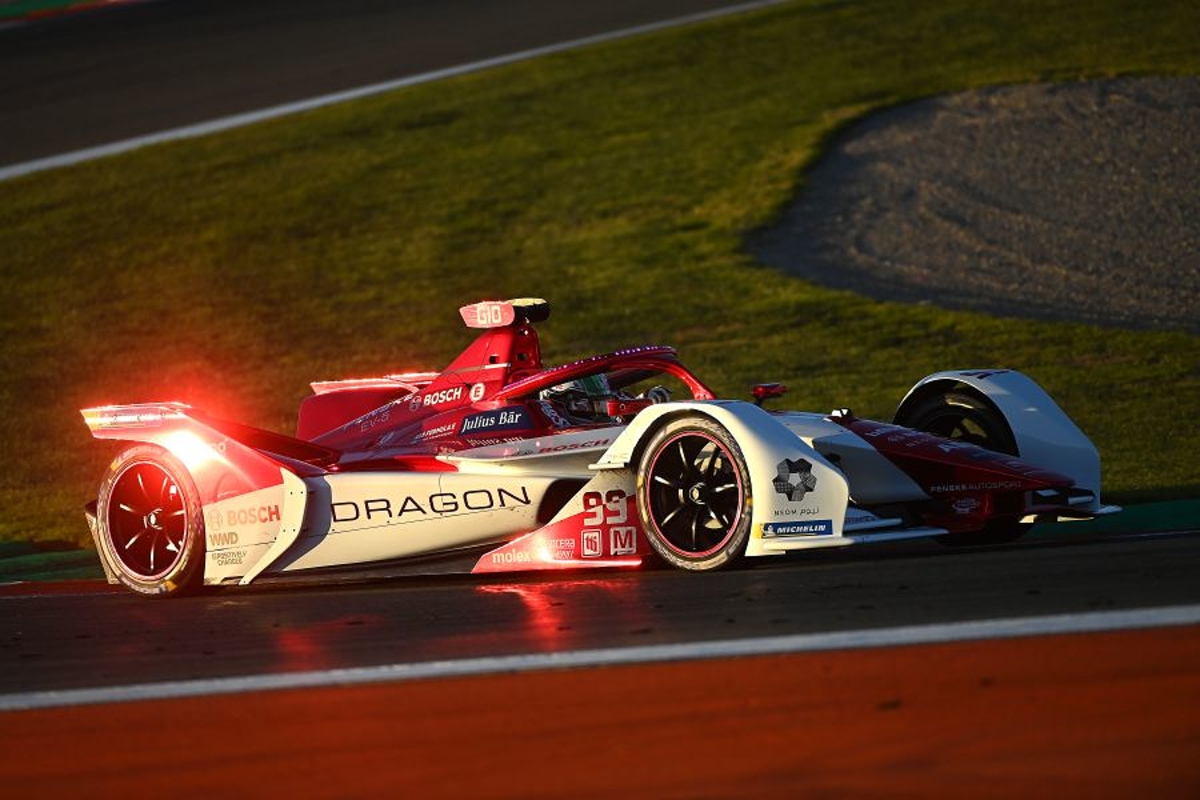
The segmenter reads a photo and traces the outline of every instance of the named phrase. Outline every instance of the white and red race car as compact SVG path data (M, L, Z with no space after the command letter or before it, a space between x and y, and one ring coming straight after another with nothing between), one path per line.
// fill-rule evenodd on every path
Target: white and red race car
M665 346L636 347L550 368L543 367L534 324L549 317L545 300L484 301L459 310L467 326L482 333L445 371L318 383L301 405L296 438L216 418L177 402L97 407L81 411L94 437L132 443L113 462L86 513L108 580L145 595L173 595L206 585L247 584L274 576L383 564L386 573L455 571L478 572L635 567L654 560L697 572L797 550L931 536L947 543L995 543L1016 538L1035 520L1086 518L1119 510L1099 503L1100 465L1095 447L1038 385L1018 372L1003 369L944 372L924 378L906 395L890 424L858 418L847 410L824 414L764 411L762 401L784 391L777 383L754 387L755 402L720 400Z

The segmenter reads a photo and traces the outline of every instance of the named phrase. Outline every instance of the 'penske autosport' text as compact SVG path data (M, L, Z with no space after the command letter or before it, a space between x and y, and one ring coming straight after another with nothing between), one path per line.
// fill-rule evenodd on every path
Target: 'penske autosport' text
M444 492L434 493L427 496L408 496L389 498L373 498L360 501L340 501L331 504L332 522L343 523L356 521L403 520L407 521L431 515L448 515L527 506L532 504L527 487L522 486L514 490L502 488L469 490L461 493Z

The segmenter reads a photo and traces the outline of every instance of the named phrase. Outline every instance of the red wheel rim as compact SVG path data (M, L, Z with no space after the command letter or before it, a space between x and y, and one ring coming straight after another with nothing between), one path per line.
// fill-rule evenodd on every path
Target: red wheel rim
M107 530L113 553L127 573L144 580L158 579L170 573L182 558L188 523L188 517L183 495L175 479L161 466L148 462L136 462L126 466L113 480L107 511Z

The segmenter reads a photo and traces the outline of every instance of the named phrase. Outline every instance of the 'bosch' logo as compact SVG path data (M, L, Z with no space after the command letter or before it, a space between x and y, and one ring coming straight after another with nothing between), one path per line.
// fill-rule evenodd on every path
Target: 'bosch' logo
M791 501L800 501L805 497L806 493L815 489L817 484L817 478L812 472L812 464L808 460L802 459L793 460L784 458L777 466L777 476L773 481L774 488L780 494L785 496Z

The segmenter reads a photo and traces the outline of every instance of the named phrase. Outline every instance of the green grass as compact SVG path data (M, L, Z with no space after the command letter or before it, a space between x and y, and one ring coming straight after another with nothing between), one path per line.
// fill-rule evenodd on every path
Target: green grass
M1200 429L1189 418L1200 405L1200 336L1033 323L877 302L812 286L754 263L741 246L746 232L773 220L826 142L851 120L879 107L990 84L1200 71L1200 6L1191 2L888 2L806 2L574 52L0 184L1 440L7 467L0 478L0 539L86 539L80 507L92 494L113 446L91 440L75 409L102 403L179 398L231 417L289 433L308 380L443 366L469 339L455 308L480 297L546 295L556 308L541 337L548 363L636 343L670 343L721 393L743 397L755 380L781 380L792 386L791 406L816 410L849 405L862 415L887 417L911 382L936 369L985 366L1017 367L1041 382L1092 437L1105 459L1106 489L1120 501L1200 496Z
M73 6L93 5L96 0L13 0L9 2L0 2L0 19L21 17L34 14L63 11Z

